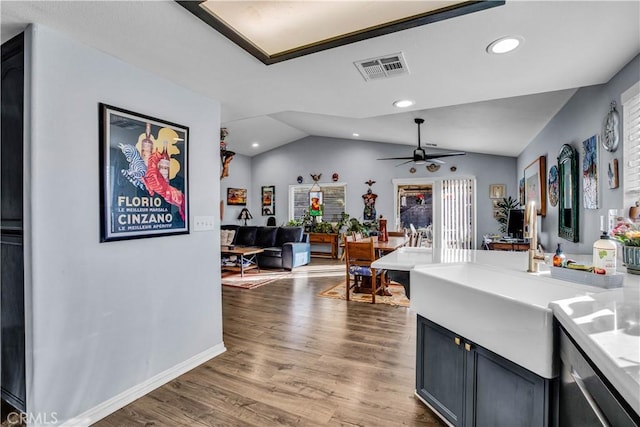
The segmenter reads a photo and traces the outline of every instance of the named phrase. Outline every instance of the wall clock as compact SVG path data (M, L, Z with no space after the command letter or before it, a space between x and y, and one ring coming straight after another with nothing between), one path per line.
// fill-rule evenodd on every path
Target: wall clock
M603 127L602 140L602 144L604 148L608 151L612 152L616 151L619 141L619 125L620 121L619 114L616 109L616 102L612 100L611 104L611 108L605 119Z

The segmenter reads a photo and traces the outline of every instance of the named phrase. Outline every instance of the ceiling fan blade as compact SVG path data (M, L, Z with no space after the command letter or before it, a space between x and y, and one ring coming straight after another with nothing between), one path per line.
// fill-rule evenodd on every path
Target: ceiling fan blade
M396 166L396 167L401 166L403 165L414 161L413 159L410 159L406 161L397 165Z
M413 160L413 157L395 157L391 158L380 158L376 160L409 160L407 159Z
M441 165L446 163L446 162L433 158L431 159L427 159L426 162L431 163L439 164Z
M451 153L434 154L430 155L426 155L426 159L429 160L438 158L443 157L457 156L467 154L464 152L449 152Z

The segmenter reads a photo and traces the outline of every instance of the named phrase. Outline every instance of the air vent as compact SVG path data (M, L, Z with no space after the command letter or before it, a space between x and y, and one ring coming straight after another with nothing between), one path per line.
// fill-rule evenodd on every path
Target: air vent
M366 81L391 77L409 73L403 54L399 53L354 62L354 63Z

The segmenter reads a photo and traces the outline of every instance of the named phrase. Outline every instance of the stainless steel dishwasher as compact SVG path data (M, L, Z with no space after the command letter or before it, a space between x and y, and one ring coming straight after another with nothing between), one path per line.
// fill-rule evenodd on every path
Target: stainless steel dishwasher
M639 426L640 418L617 393L583 354L577 345L568 335L564 329L560 327L560 351L561 367L559 393L559 427L576 427L607 426L616 427Z

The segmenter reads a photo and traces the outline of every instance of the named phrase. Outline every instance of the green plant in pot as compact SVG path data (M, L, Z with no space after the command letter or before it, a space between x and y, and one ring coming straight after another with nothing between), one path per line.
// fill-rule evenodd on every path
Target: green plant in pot
M328 222L316 222L312 227L311 231L315 233L323 233L330 234L335 232L332 224Z
M508 215L510 210L517 208L521 205L518 200L514 199L510 196L507 197L500 200L497 204L498 215L495 219L500 223L499 230L502 234L507 232Z

